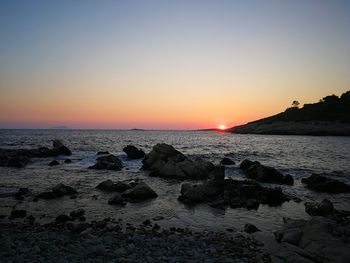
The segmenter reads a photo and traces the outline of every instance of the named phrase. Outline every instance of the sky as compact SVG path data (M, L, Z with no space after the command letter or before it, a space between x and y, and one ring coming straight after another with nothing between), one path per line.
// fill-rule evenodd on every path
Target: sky
M134 128L157 129L196 129L238 125L284 111L294 99L304 103L316 102L321 98L331 94L339 95L350 89L350 1L302 0L281 1L277 0L246 0L242 1L206 0L88 1L34 1L0 0L0 128L46 128L61 125L77 128L123 129Z

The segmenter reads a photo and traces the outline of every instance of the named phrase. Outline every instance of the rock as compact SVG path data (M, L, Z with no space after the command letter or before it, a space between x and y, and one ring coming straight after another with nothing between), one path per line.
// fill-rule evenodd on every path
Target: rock
M64 162L65 163L67 164L72 163L72 160L70 159L65 159Z
M281 188L264 188L259 192L259 196L261 203L270 205L271 206L277 206L287 201L290 201L290 198L283 193Z
M327 216L332 214L334 210L334 206L333 206L332 202L327 199L322 199L320 203L316 204L318 203L307 202L303 205L305 205L305 210L309 215L314 216Z
M340 224L329 218L314 216L309 221L288 219L284 220L284 225L277 236L277 241L281 242L279 254L275 255L280 259L284 259L287 262L337 262L341 263L350 262L350 243L345 240L349 240L350 228L350 224ZM339 233L344 233L340 235Z
M29 194L29 189L27 188L20 188L16 194L15 195L15 199L18 200L23 200L25 195Z
M146 226L150 225L151 223L152 222L148 219L145 220L145 222L144 220L142 224Z
M55 221L57 224L64 223L72 220L71 219L68 215L67 215L64 214L57 216L55 220Z
M349 193L350 191L350 185L346 184L335 179L334 179L324 176L328 174L324 174L320 175L318 174L312 174L310 177L302 179L302 183L306 184L306 188L319 192L324 192L336 194L337 193Z
M73 188L69 186L67 186L61 183L52 188L52 192L56 195L58 196L71 195L77 194L77 191Z
M31 162L31 158L44 158L56 156L61 155L71 155L71 151L59 141L54 141L53 146L54 144L53 150L46 147L40 147L36 149L0 149L0 166L15 167L20 168L24 167Z
M123 198L122 197L118 192L113 198L109 199L108 204L113 205L124 205L126 204Z
M244 229L244 231L250 234L260 231L255 225L251 224L247 223L249 224L245 224Z
M50 166L55 166L59 165L59 162L56 160L54 160L50 162L49 165Z
M78 234L79 234L84 231L91 226L90 225L89 223L79 223L75 225L74 225L71 231L73 232L71 233Z
M51 191L42 192L36 196L37 198L46 199L53 199L61 197L66 195L70 195L72 196L78 193L77 192L73 187L67 186L63 184L59 184L54 187L53 187Z
M136 202L145 200L155 198L158 196L156 192L152 189L145 183L143 182L141 182L137 184L137 185L130 189L125 191L122 195L123 198L126 198L132 201Z
M23 218L25 217L27 213L26 210L12 210L10 215L9 218L10 219Z
M290 175L284 175L272 167L265 166L256 161L244 160L240 165L240 167L244 172L248 178L253 179L260 182L271 183L280 184L293 185L294 181L292 176Z
M223 158L220 162L221 165L235 165L235 162L229 158L225 157L226 158Z
M96 159L97 163L92 166L89 167L89 169L104 170L109 170L120 171L123 167L123 165L121 161L115 156L110 154L111 155L101 156Z
M33 225L36 219L35 218L33 215L28 216L25 220L27 222L32 225Z
M132 186L129 184L121 182L115 182L115 183L111 180L107 180L100 183L100 184L96 186L96 188L101 190L108 191L113 191L122 192L126 190L131 188Z
M111 154L107 151L100 151L96 153L98 154L96 155L107 155Z
M64 145L63 144L60 140L54 140L53 143L53 150L52 150L54 154L59 155L70 155L72 154L70 150Z
M151 176L156 176L174 179L203 179L208 178L210 172L215 166L211 163L200 159L192 160L188 159L187 157L170 145L162 143L154 146L151 152L147 154L143 160L143 164L142 169L152 171Z
M127 145L127 146L123 148L123 150L127 155L128 159L140 159L144 157L145 156L145 152L143 150L139 149L132 145Z
M179 201L180 201L187 204L197 204L202 202L206 199L203 185L192 185L192 186L186 183L187 184L183 184L181 188L181 196L179 197Z
M76 209L78 210L74 210L70 213L70 217L72 218L72 220L80 219L83 215L84 217L85 211L84 209Z

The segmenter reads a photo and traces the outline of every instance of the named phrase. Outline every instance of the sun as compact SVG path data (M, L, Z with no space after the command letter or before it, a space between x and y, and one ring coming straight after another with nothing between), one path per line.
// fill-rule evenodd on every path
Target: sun
M220 124L218 128L221 130L225 130L226 128L226 126L222 124L221 125Z

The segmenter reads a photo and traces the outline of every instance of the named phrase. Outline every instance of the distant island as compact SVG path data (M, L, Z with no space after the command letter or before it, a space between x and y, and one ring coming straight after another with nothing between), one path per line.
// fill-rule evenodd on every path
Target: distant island
M340 96L332 95L325 97L316 103L304 104L303 108L299 108L299 101L293 101L292 106L286 109L285 111L278 114L242 125L233 127L226 130L228 132L244 134L262 134L285 135L325 135L346 136L350 136L350 91L347 91Z

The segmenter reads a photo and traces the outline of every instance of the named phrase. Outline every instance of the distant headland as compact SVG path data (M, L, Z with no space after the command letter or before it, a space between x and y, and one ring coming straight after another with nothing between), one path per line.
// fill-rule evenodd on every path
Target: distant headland
M248 123L247 124L233 127L226 130L228 132L244 134L260 134L283 135L325 135L346 136L350 136L350 91L347 91L340 96L332 95L324 97L317 103L304 104L303 108L299 108L299 101L293 101L292 106L286 109L285 111L275 115Z

